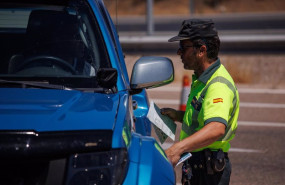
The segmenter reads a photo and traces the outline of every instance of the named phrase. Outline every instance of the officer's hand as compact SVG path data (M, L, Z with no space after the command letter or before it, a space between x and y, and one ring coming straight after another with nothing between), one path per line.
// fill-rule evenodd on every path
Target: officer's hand
M168 117L174 121L177 121L177 111L175 109L169 108L162 108L161 110L161 114L168 116Z
M180 158L180 153L176 150L176 146L174 145L172 146L166 150L165 151L166 154L170 162L173 166L174 167L178 162Z
M174 109L170 108L162 108L161 110L161 114L164 115L168 116L168 117L174 121L177 121L182 122L184 114L184 112L182 111L178 111Z

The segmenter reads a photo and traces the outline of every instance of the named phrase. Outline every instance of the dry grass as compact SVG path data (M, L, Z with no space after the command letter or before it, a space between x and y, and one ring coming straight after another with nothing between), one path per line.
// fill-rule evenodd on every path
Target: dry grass
M272 88L278 88L285 87L285 62L284 64L285 55L222 55L221 58L225 66L236 82L237 83L245 84L266 85L270 86Z
M285 0L238 0L240 1L232 0L194 0L195 8L195 14L204 14L227 13L255 12L276 12L285 11ZM153 0L154 4L153 10L155 15L185 15L189 14L190 10L189 0ZM121 1L117 0L118 9L117 11L119 16L122 15L144 15L146 7L146 1L138 0L125 0ZM106 5L112 16L116 14L116 0L104 0Z

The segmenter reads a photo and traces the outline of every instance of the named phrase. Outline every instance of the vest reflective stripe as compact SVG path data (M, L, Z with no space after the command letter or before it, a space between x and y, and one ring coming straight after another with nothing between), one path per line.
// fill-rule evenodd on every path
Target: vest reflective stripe
M199 112L198 111L194 109L192 116L192 122L190 126L188 125L183 121L182 128L182 129L189 137L189 135L194 133L197 131L194 129L198 128L199 124L198 119L195 119L195 117L199 118L198 117Z
M233 109L231 113L231 116L228 122L228 124L226 130L226 134L221 138L217 141L225 141L231 138L235 132L236 129L232 130L231 128L232 122L232 120L235 114L237 107L237 95L236 93L237 91L233 84L228 80L225 78L221 76L217 76L209 82L203 90L198 100L199 103L202 103L208 88L209 88L209 86L217 82L223 83L227 85L229 89L233 92L234 96L232 104L233 104ZM195 108L192 115L192 122L190 126L183 122L182 127L182 129L188 136L196 132L195 128L196 129L197 129L199 125L198 119L198 115L200 111L201 110L196 110Z

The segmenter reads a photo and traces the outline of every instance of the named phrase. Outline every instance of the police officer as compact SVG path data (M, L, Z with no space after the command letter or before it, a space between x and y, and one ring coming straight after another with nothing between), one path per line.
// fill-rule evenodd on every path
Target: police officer
M185 112L167 108L161 109L161 113L169 117L174 120L182 123L182 127L180 135L180 140L165 151L168 158L173 165L177 163L183 153L191 152L193 156L182 165L182 184L219 185L229 184L231 171L231 165L227 153L230 147L229 141L234 137L237 126L237 122L239 111L239 95L233 80L230 75L220 61L218 54L220 45L220 41L212 20L207 20L191 19L183 21L181 29L178 35L170 39L169 42L179 41L179 48L177 52L180 56L186 70L194 70L192 81L191 89Z

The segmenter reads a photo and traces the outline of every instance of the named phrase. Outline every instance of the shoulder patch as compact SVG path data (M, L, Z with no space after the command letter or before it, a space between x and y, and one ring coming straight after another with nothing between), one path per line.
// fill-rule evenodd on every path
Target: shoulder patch
M222 102L223 104L223 99L221 98L215 98L217 99L213 99L213 103L217 103Z

